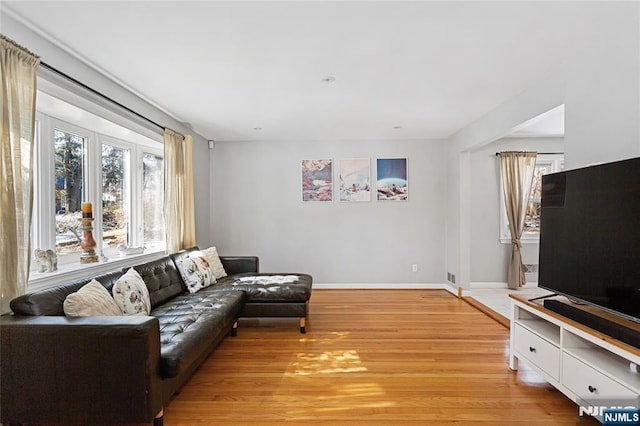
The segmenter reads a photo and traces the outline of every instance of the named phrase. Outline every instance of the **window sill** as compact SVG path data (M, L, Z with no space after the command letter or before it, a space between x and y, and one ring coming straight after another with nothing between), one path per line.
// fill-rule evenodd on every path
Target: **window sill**
M156 251L156 252L112 258L105 262L100 262L89 264L82 264L78 263L63 265L59 266L57 271L53 272L39 272L31 271L30 274L27 290L31 292L59 284L85 278L96 276L105 273L116 271L120 269L136 265L161 258L166 255L166 251Z

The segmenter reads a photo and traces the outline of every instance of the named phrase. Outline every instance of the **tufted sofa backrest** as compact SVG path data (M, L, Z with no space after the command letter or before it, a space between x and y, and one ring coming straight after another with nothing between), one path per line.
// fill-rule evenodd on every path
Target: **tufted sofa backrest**
M63 302L68 295L77 291L86 284L95 279L105 286L110 292L115 282L122 274L121 272L113 272L92 277L80 279L66 284L44 289L15 298L10 302L10 306L15 315L31 315L64 316Z
M65 300L68 295L77 291L93 279L97 279L111 294L113 285L130 267L126 267L121 271L112 272L92 277L84 278L68 283L37 291L17 297L10 302L10 307L15 315L38 315L65 316L63 305ZM148 288L152 309L162 304L187 290L173 260L169 255L162 258L139 265L133 267L141 276ZM182 255L183 251L178 256Z
M151 304L151 310L178 295L187 289L171 257L165 256L162 258L139 265L133 267L141 276L145 283L149 292Z

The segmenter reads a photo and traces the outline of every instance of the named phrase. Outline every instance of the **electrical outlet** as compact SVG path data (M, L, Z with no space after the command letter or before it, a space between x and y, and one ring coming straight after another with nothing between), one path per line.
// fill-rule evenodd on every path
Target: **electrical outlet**
M418 264L412 264L412 272L418 272Z

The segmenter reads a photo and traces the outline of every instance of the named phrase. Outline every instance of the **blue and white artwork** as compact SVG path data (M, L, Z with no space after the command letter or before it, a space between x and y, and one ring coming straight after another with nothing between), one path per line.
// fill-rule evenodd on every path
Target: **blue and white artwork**
M377 161L377 200L384 201L403 201L408 199L408 185L407 162L407 158L379 158Z
M370 158L358 158L356 159L346 159L340 160L340 171L339 175L340 195L340 201L347 201L351 202L358 201L371 201L371 193Z

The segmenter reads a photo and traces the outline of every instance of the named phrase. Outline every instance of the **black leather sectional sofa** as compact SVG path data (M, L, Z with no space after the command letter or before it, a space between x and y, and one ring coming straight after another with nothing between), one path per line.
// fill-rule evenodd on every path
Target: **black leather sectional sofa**
M271 280L284 274L260 274L258 257L220 257L228 276L195 293L189 293L176 267L176 261L197 247L134 267L143 279L149 292L151 307L150 316L110 316L71 318L64 315L63 305L65 298L95 278L110 291L116 281L125 271L117 271L42 290L16 298L11 303L13 314L0 317L0 421L4 424L35 424L48 423L69 424L162 422L163 406L228 334L235 335L238 319L242 317L300 317L300 332L304 333L313 278L307 274L287 274L289 281Z

